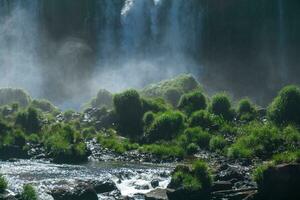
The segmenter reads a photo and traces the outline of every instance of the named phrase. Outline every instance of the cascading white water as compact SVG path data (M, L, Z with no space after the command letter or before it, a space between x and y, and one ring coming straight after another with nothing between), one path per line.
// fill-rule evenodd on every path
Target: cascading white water
M17 0L12 2L6 1L1 2L2 11L6 14L0 15L0 47L0 68L2 75L0 81L0 87L12 87L33 88L40 83L40 72L38 66L37 67L38 59L37 51L39 37L37 20L39 19L38 13L39 0L30 0L30 3L26 0Z

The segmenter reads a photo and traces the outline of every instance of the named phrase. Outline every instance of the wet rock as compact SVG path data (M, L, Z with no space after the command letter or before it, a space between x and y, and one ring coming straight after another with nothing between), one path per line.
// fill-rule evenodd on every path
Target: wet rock
M143 185L137 185L136 184L135 189L140 190L149 190L150 189L149 185L145 185L147 184Z
M160 188L156 189L146 194L145 195L145 200L168 200L167 192L166 189L158 189Z
M154 189L155 188L159 186L159 180L157 179L155 179L151 181L151 185Z
M232 188L233 184L229 181L216 181L218 182L214 182L212 187L212 191L217 191L226 190L230 190Z
M243 173L239 168L232 167L228 167L226 170L222 171L218 174L217 173L216 180L223 181L232 181L233 183L233 180L239 181L244 180L245 175Z
M83 183L78 185L73 189L72 190L64 188L57 188L51 191L50 194L54 199L55 200L98 200L98 197L96 192L92 186L88 184L83 184Z
M268 200L273 200L300 199L300 192L299 188L300 184L300 164L285 164L272 167L264 171L262 180L258 182L259 195L261 199Z
M199 191L195 191L189 190L182 188L180 188L175 190L173 189L167 189L167 196L169 200L200 200L198 199L205 200L209 200L210 198L210 192L208 191L203 190Z
M108 179L107 180L99 181L92 181L91 180L90 185L93 187L97 194L105 193L115 191L113 190L118 190L115 183L112 181Z

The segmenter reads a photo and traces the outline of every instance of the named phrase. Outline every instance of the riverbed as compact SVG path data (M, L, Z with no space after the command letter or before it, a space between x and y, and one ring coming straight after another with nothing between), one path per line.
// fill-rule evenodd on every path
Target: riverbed
M87 181L91 180L93 181L111 179L120 191L122 196L134 196L134 194L146 194L154 189L151 185L151 180L159 180L159 188L166 188L170 181L170 173L174 166L167 164L144 164L136 163L114 162L101 162L91 161L85 164L79 165L53 164L48 161L38 160L16 160L12 161L0 161L0 173L6 177L9 183L9 190L15 193L20 192L24 184L33 184L37 189L40 199L47 200L54 200L48 192L57 187L72 187L76 181Z

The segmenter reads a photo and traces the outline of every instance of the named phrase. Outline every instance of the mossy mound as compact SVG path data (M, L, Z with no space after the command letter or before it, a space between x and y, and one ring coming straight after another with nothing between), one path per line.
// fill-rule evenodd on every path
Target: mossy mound
M6 105L14 103L18 103L21 107L25 107L29 105L31 101L31 97L23 90L22 89L8 88L0 88L0 106Z

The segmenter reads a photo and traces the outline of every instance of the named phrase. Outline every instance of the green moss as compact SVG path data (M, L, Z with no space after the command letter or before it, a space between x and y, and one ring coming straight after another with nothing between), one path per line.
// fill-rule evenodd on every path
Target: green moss
M0 91L0 106L7 105L14 103L18 103L22 108L27 107L30 103L31 102L31 98L25 91L21 89L7 88L1 88Z
M121 133L132 138L136 138L142 135L143 130L142 126L142 122L143 112L142 102L139 95L137 91L133 90L128 90L124 92L119 94L116 94L113 99L114 105L115 110L118 117L118 128L120 132Z
M290 85L292 86L287 86L282 89L279 93L277 97L276 97L268 108L268 117L278 125L282 125L291 124L289 123L300 125L300 114L299 116L300 110L300 88L296 86Z
M223 117L224 119L229 121L233 119L234 115L234 111L231 107L231 102L229 96L225 93L221 93L214 95L212 98L210 109L211 112L216 115Z
M43 99L37 100L39 99L36 99L32 101L30 105L31 107L41 111L43 112L54 113L54 114L59 112L57 107L55 107L52 103L47 100Z
M181 112L175 111L169 111L164 113L163 113L156 116L154 121L149 128L147 135L148 139L152 142L159 140L169 140L173 138L178 135L183 128L184 126L184 117Z
M141 152L150 153L154 154L162 158L174 157L183 158L183 157L185 154L184 150L179 146L177 144L171 143L159 143L161 144L156 144L144 145L139 149Z
M194 143L190 143L186 148L186 151L188 155L192 155L196 153L197 153L197 152L199 148L199 146L198 145Z
M178 106L179 109L183 111L189 115L198 110L201 110L206 109L207 105L206 101L206 97L199 91L195 91L183 95L180 99Z
M4 193L7 188L8 184L5 178L1 175L0 176L0 194Z
M250 99L246 98L239 101L237 110L238 118L243 121L250 121L255 119L257 114L256 108L254 104L252 103Z
M23 186L23 190L21 194L21 200L38 200L38 196L36 191L34 187L32 185L28 184L27 184Z
M223 136L213 136L210 141L209 144L209 148L211 151L222 152L223 152L226 146L227 146L227 142Z
M186 146L190 143L194 143L198 145L199 147L203 149L207 149L209 146L209 142L211 138L211 135L207 132L202 130L201 128L197 127L195 128L189 128L184 131L184 135L180 137L186 137L186 144L182 144L185 146Z
M177 92L181 94L189 92L200 88L199 84L192 75L184 74L176 77L172 79L162 81L158 83L154 84L152 84L144 88L141 92L142 96L151 97L167 97L166 95L170 90L172 91L176 90ZM172 98L172 102L176 102L176 99ZM168 100L168 98L165 99Z

